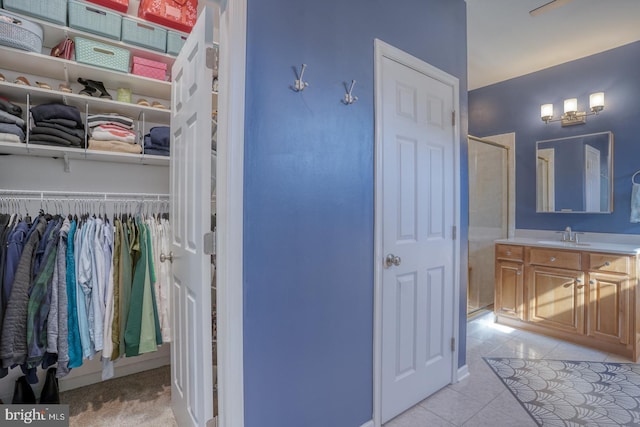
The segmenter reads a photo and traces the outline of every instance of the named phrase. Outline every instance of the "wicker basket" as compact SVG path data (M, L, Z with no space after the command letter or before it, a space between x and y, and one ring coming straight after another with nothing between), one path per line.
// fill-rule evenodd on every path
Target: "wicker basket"
M3 8L9 10L36 17L48 21L63 25L67 25L67 0L3 0Z
M0 15L11 18L12 22L0 21L0 44L18 49L41 53L42 49L43 31L40 25L26 20L3 10L0 10Z
M176 32L169 30L167 33L167 46L166 53L177 56L182 48L182 46L186 43L187 35Z
M76 62L83 63L122 72L128 73L130 60L130 52L125 49L98 42L80 37L75 37Z
M147 23L127 18L123 18L122 23L122 41L128 43L163 52L166 52L167 34L167 30Z
M117 40L120 40L121 34L121 28L122 16L112 11L93 6L93 5L72 0L70 0L68 5L69 19L69 26L71 27Z

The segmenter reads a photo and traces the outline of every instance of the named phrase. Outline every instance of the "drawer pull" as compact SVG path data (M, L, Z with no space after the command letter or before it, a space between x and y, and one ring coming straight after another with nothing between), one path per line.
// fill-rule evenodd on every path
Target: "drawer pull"
M607 267L611 266L611 263L608 261L607 260L604 264L605 267Z
M516 273L517 276L520 276L522 274L521 271L518 270Z
M591 285L595 285L595 280L590 280L589 283Z
M579 278L577 278L575 279L576 283L582 283L582 280Z
M507 250L506 253L508 255L512 255L512 254L511 250Z
M556 260L556 258L554 257L550 257L550 262L555 262Z

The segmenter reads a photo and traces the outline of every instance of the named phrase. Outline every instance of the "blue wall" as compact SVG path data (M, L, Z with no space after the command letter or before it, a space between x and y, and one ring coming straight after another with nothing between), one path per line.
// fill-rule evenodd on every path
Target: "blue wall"
M567 225L578 231L640 234L640 224L629 223L630 207L631 175L640 168L640 73L640 41L615 49L469 92L469 133L475 136L486 136L508 132L516 132L516 228L523 229L563 230ZM599 132L612 131L614 136L614 209L612 214L570 214L536 213L535 180L535 141ZM587 124L562 128L559 123L544 124L540 118L540 104L553 103L556 116L562 112L564 98L578 97L579 110L588 110L589 93L605 91L605 110L598 116L587 117Z
M245 423L246 427L358 427L372 418L373 374L374 117L374 38L381 39L416 56L460 79L462 135L466 135L466 16L464 0L399 0L392 3L380 0L336 0L314 1L286 0L248 0L248 24L245 144L244 291ZM302 63L309 64L303 79L311 84L302 94L289 89L296 78L292 67L300 68ZM357 80L354 93L360 99L352 106L343 106L344 83Z

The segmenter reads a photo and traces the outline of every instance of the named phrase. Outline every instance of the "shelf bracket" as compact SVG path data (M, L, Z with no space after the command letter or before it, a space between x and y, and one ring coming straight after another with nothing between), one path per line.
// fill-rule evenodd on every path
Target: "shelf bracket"
M67 153L65 152L63 155L64 168L64 172L69 173L71 172L70 167L70 160Z

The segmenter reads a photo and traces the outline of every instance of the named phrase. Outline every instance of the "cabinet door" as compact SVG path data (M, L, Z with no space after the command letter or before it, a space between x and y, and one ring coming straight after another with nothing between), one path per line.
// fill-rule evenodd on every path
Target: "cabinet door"
M496 263L495 302L495 310L496 314L515 318L523 320L523 315L524 311L523 306L524 301L523 294L523 266L521 263L506 261L499 261Z
M555 329L576 334L584 334L584 316L585 306L584 273L579 271L534 266L530 270L528 280L529 321L551 329Z
M589 273L589 305L588 334L599 339L615 343L629 344L629 329L630 325L629 306L629 277L624 275L610 275L598 273Z

